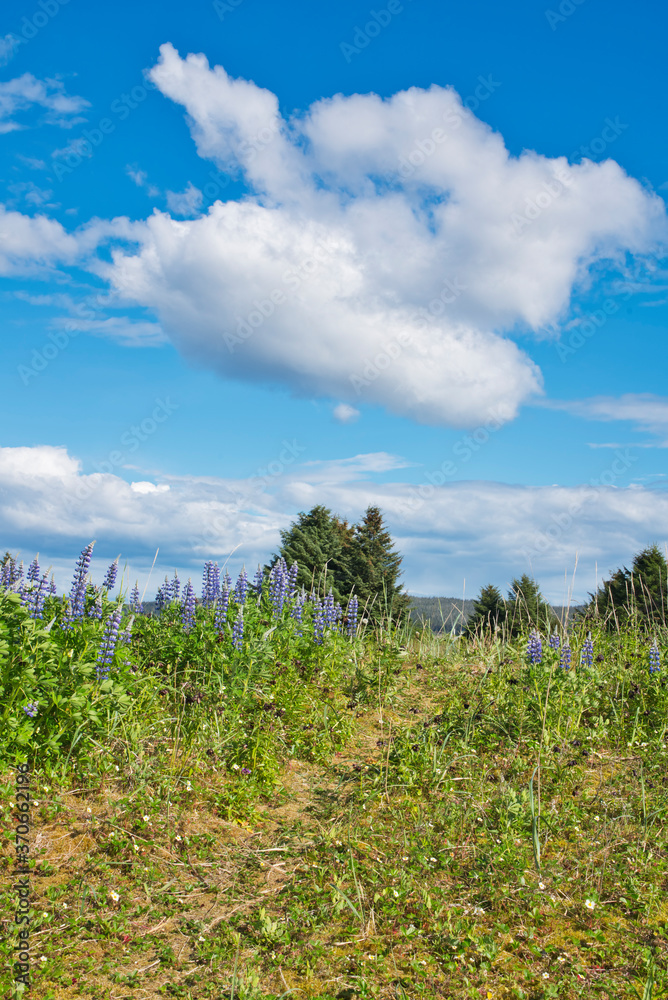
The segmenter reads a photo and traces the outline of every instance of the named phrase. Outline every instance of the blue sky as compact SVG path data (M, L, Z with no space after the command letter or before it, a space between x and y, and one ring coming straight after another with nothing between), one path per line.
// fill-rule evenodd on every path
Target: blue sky
M77 552L94 536L98 569L120 551L131 576L145 583L155 550L161 547L150 589L167 567L198 575L204 557L252 567L276 549L281 528L318 501L355 521L370 502L380 505L405 559L405 584L412 593L451 595L532 571L554 601L570 588L576 600L644 545L668 540L668 503L664 489L668 407L664 385L667 296L664 12L654 5L584 2L444 5L431 0L279 5L260 0L181 3L99 4L9 1L0 28L0 307L3 311L3 392L0 398L0 531L2 545L29 558L39 549L64 585Z

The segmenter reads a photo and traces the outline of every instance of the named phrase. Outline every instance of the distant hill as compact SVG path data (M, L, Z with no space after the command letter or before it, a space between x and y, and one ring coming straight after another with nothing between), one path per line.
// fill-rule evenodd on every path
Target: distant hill
M411 597L410 617L413 621L427 625L435 632L455 630L458 634L474 610L474 600L448 597ZM568 608L561 606L551 606L559 621L565 621L568 613L568 618L572 619L578 609L573 605Z

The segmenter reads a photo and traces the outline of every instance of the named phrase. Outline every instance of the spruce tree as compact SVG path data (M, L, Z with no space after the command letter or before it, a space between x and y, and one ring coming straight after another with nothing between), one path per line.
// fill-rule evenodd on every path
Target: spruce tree
M597 614L605 619L611 627L635 614L642 620L654 624L664 624L668 615L668 566L662 553L655 543L640 551L634 558L632 570L623 567L615 571L610 579L604 582L595 594L590 594L590 601L587 607L588 617Z
M401 572L402 557L394 550L391 536L384 526L382 513L378 507L369 505L361 523L355 526L353 538L346 547L346 560L347 579L353 586L361 605L366 604L368 617L375 622L389 616L395 621L401 620L409 607L410 599L398 582Z
M481 588L480 593L474 604L474 610L465 627L464 634L470 638L483 631L493 631L505 622L507 613L506 604L499 589L493 583Z
M512 581L507 600L507 615L506 619L510 635L515 637L533 628L547 632L552 630L559 622L549 604L545 601L535 580L525 574L519 578Z
M281 532L281 546L279 552L271 558L268 569L282 557L290 567L296 560L299 567L297 587L323 594L332 589L335 600L342 602L347 598L349 591L347 584L347 569L344 563L344 551L350 545L353 529L334 515L323 505L316 505L308 513L300 512L297 521Z

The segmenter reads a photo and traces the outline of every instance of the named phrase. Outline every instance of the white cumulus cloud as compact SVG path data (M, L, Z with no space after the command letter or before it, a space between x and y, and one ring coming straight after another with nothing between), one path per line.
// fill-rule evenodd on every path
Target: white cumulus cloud
M238 200L214 203L205 216L181 222L158 212L146 221L138 251L117 251L105 275L121 295L155 311L168 335L185 355L227 377L285 384L297 394L332 398L354 407L367 402L425 423L470 426L497 412L512 420L523 402L542 393L540 370L509 336L517 329L540 329L566 312L574 289L601 260L619 264L626 252L648 252L665 233L665 206L612 161L569 166L565 157L551 159L530 151L511 157L500 135L469 113L451 88L408 89L386 99L370 94L321 100L287 122L279 116L277 96L251 82L233 78L198 54L182 59L171 45L163 45L151 78L165 95L183 106L199 154L226 170L242 173L251 193Z
M129 482L112 473L84 473L80 462L63 448L43 447L0 448L0 534L3 546L29 560L37 550L58 567L60 587L69 585L74 560L85 544L96 538L98 558L113 559L119 551L143 585L158 547L160 551L152 586L156 586L164 572L177 566L182 574L199 577L203 560L211 558L223 563L233 553L232 570L264 564L280 543L280 532L301 512L320 502L351 522L358 521L369 504L380 506L398 551L403 555L404 582L411 593L451 596L472 595L490 581L505 589L513 576L532 572L550 599L560 604L567 596L576 559L579 567L572 594L581 600L599 581L649 543L668 540L668 493L638 485L621 486L633 469L634 453L622 450L591 483L571 487L510 485L491 482L455 482L438 486L387 481L387 472L411 465L404 458L384 452L285 466L282 474L263 480L161 475Z

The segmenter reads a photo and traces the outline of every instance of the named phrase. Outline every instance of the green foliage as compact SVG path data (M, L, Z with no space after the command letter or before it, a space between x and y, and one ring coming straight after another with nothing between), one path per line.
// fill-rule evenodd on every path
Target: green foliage
M559 623L549 604L545 601L535 580L525 574L513 580L508 595L506 605L506 623L508 634L512 639L533 628L549 632Z
M83 733L94 739L113 730L130 706L137 683L117 652L114 657L111 678L101 682L97 679L96 660L105 620L117 606L107 601L104 607L102 621L86 617L76 630L68 631L53 627L62 611L62 603L52 599L46 602L45 613L52 616L51 627L31 618L17 594L4 590L0 597L0 753L27 755L56 755L75 747ZM37 703L35 718L26 715L25 707Z
M369 506L361 523L355 527L347 561L350 578L361 605L366 605L368 617L375 622L389 618L395 621L401 620L408 609L411 601L399 584L402 558L394 549L390 535L384 527L382 513L378 507Z
M480 593L474 604L473 612L466 625L463 633L469 638L478 633L485 631L494 631L505 623L507 613L506 604L499 589L494 584L489 584L481 589Z
M324 505L316 505L308 513L300 512L297 521L281 532L281 546L279 552L271 558L269 569L282 557L290 568L296 561L299 567L297 587L324 595L332 588L335 600L343 603L351 593L347 568L347 551L351 541L352 533L346 522L339 519Z
M636 617L643 622L655 625L666 624L666 612L668 608L668 566L664 557L657 545L653 544L644 549L635 556L631 570L625 567L618 569L609 580L605 581L596 593L591 595L586 611L588 617L601 616L610 628Z
M398 622L408 610L410 599L398 583L402 558L394 549L391 537L384 526L382 514L378 507L370 506L359 524L350 526L322 505L317 505L308 513L299 513L297 521L281 533L282 544L279 553L272 557L271 566L280 558L284 558L289 567L296 561L299 566L298 585L322 594L332 589L335 600L344 603L353 591L358 597L361 607L366 607L366 613L374 622L389 618Z

